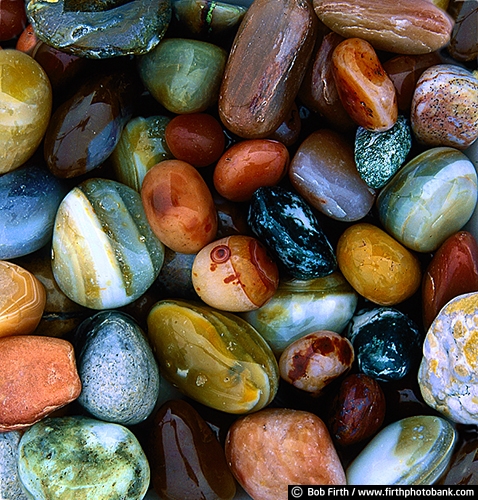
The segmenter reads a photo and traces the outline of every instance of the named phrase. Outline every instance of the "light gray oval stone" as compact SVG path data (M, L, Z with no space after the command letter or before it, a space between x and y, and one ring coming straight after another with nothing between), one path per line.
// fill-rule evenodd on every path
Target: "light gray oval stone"
M69 417L47 418L30 427L21 438L18 453L18 471L21 482L35 500L49 500L53 499L72 500L142 500L145 496L150 484L150 469L146 456L134 434L126 428L120 425L80 416Z
M0 498L3 500L26 500L29 498L25 492L18 476L17 461L17 453L21 435L20 431L12 431L10 432L0 433Z

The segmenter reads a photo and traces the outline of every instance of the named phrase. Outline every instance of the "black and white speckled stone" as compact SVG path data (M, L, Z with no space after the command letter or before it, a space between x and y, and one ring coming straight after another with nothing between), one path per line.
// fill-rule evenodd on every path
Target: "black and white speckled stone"
M11 432L0 433L0 498L8 500L26 500L29 498L24 490L18 475L17 461L18 447L22 433L18 431L9 431Z
M85 320L78 328L73 338L77 359L78 370L83 388L78 401L89 413L99 419L124 425L136 424L146 419L154 409L159 394L159 370L152 351L144 334L133 318L119 311L103 311Z
M403 116L399 116L396 123L390 130L383 132L376 132L364 129L363 127L358 127L355 139L354 153L357 170L365 183L369 186L377 189L382 188L399 169L404 163L412 145L412 137L411 128L407 119Z
M277 259L278 263L288 275L298 279L310 279L323 277L332 273L337 267L336 258L331 245L321 228L315 215L307 203L298 195L279 186L258 188L252 197L248 217L248 223L254 233Z

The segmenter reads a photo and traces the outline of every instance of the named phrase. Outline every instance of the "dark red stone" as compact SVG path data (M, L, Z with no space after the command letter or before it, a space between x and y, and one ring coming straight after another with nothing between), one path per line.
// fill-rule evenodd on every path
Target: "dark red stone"
M24 0L0 0L0 41L7 41L21 34L27 24L27 20Z
M340 446L349 446L360 442L374 435L380 428L385 418L386 406L385 396L378 382L374 379L364 374L353 374L348 376L342 381L336 397L334 398L328 420L329 428L333 438Z
M448 301L461 294L478 291L478 245L472 234L466 231L459 231L448 238L437 250L423 275L422 286L422 314L424 327L427 330L441 309Z

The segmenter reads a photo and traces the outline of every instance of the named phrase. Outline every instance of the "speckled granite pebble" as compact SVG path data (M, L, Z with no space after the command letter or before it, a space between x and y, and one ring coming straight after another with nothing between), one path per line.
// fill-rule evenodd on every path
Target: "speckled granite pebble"
M478 424L478 333L477 329L478 309L478 291L456 297L448 302L440 311L427 332L423 347L423 356L418 374L418 379L422 395L427 404L455 422L465 424Z
M7 500L26 500L28 497L24 490L18 477L17 460L17 452L21 434L19 431L9 431L11 432L0 433L0 498Z

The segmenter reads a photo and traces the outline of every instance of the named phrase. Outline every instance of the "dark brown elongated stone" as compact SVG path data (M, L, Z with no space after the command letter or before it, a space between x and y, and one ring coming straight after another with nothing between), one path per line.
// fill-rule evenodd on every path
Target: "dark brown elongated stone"
M285 118L293 105L314 47L315 38L318 27L318 20L308 0L256 0L249 8L238 30L227 62L219 98L219 114L225 126L234 133L244 138L264 138L276 130Z

